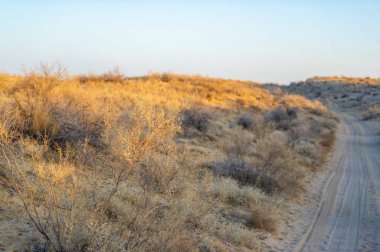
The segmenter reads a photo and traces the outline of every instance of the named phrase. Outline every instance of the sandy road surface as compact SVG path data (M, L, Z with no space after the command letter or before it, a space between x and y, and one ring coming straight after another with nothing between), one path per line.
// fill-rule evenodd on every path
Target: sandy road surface
M312 223L303 240L299 245L297 250L306 251L380 251L380 142L376 134L371 133L370 129L361 122L350 116L344 116L341 129L339 132L334 157L330 163L334 171L325 187L319 208Z

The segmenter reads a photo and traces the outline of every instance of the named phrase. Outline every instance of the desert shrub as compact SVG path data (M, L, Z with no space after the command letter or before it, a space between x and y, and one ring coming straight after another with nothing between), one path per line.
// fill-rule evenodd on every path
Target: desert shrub
M371 105L373 106L369 106L363 113L363 117L362 115L363 120L369 120L374 119L380 117L380 105Z
M269 193L273 193L277 189L276 181L256 167L248 158L248 156L253 154L254 150L254 136L249 132L242 130L236 130L231 136L223 141L221 147L226 156L223 160L216 162L213 168L214 172L218 175L235 179L242 185L253 185L264 190Z
M94 74L84 75L80 75L76 77L77 79L80 83L93 82L97 82L116 83L121 83L125 80L125 76L124 75L120 73L120 71L118 67L115 67L115 68L103 74L98 75Z
M254 187L248 186L242 186L232 180L227 178L228 179L223 179L218 183L220 196L222 200L234 206L239 207L245 209L249 212L245 223L248 227L252 227L274 233L280 225L280 216L279 214L281 202L278 202L265 195L262 191Z
M310 125L310 133L315 136L323 136L330 135L332 130L334 130L335 126L336 123L334 121L322 120L324 121L318 120L313 120L313 121Z
M199 109L191 108L193 109L189 109L182 112L182 127L186 135L190 134L189 133L189 129L194 129L198 131L203 133L207 132L208 128L209 128L210 120L211 116L208 113L200 111Z
M242 160L236 159L230 157L226 159L219 162L215 165L214 169L217 175L228 177L235 179L242 185L252 185L263 190L268 193L272 194L277 190L278 186L276 181L271 177L265 174L260 170L254 167L246 162Z
M175 191L175 180L176 180L181 168L179 163L174 159L170 156L160 154L156 154L149 157L142 165L140 169L140 175L142 186L148 190L152 190L158 193L167 193Z
M94 147L99 148L104 147L103 136L106 125L106 123L103 117L91 114L91 115L85 111L78 109L74 109L66 108L61 110L59 114L59 128L54 137L50 137L50 141L54 144L63 147L69 143L75 144L73 146L83 145L85 142Z
M104 74L103 74L102 78L104 82L114 82L119 83L123 82L124 78L124 77L120 72L119 68L117 67L115 67L115 68L111 70Z
M262 229L269 232L274 233L276 232L280 224L280 221L279 208L275 206L274 207L274 203L267 199L265 200L261 200L258 204L253 206L251 210L251 217L249 221L249 222L253 227L257 228Z
M173 75L169 73L164 73L160 76L162 77L160 78L162 82L169 82L173 79Z
M9 111L5 110L0 110L0 144L7 145L12 143L17 136L17 133L13 130L14 128L14 124L15 114Z
M287 140L285 137L282 141L279 136L273 135L269 135L264 138L258 140L256 147L256 154L257 159L256 164L257 169L259 169L261 173L265 175L275 182L269 184L269 188L263 188L263 190L270 191L274 191L291 195L296 195L300 193L302 188L302 180L306 173L305 168L301 166L295 154L287 145Z
M275 124L276 128L282 130L288 130L294 125L292 125L297 118L298 114L297 115L297 110L294 108L277 108L267 113L264 118L267 123L271 122Z
M258 176L256 169L252 167L248 164L245 161L233 158L228 158L224 160L221 160L223 161L217 163L215 168L216 174L224 176L233 178L237 180L243 184L253 184L257 180Z
M297 123L286 132L288 137L289 147L294 147L294 145L296 142L304 140L309 138L312 134L310 131L310 127L305 123Z
M183 172L184 164L189 162L180 160L182 151L176 150L171 142L179 129L176 114L147 104L137 103L135 108L130 113L131 122L127 125L112 124L106 137L109 159L108 170L85 173L71 162L70 151L61 149L57 152L52 152L48 143L42 144L34 139L20 139L13 145L0 145L14 187L24 206L26 212L47 249L54 251L99 251L114 250L119 251L125 249L136 251L170 251L187 250L197 244L197 239L191 233L197 222L207 210L199 201L198 195L192 190L185 191L187 185L184 178L188 174ZM189 203L196 208L190 211Z
M301 160L299 161L305 162L308 166L312 167L316 165L319 161L319 158L321 154L320 147L319 145L310 139L303 139L295 142L293 148L296 153L304 157L307 157L307 160Z
M244 116L240 116L237 120L236 123L244 129L250 130L254 130L256 125L256 121L255 120L252 116L248 115L242 115Z
M246 156L252 153L253 151L253 147L255 136L251 132L236 128L231 133L231 134L222 139L219 144L221 149L227 157L237 160L242 161L244 161Z
M219 224L219 226L217 230L215 230L216 235L222 239L236 245L240 246L244 246L248 248L257 250L258 248L257 242L257 238L253 231L241 224L237 223L225 223L223 224Z
M20 135L24 137L30 137L41 142L48 141L51 146L63 148L69 143L75 145L81 145L86 142L95 147L99 147L103 146L102 137L104 126L104 122L102 118L84 108L79 106L73 101L68 99L58 98L56 94L64 89L65 81L67 77L63 68L53 66L42 65L39 70L33 70L27 74L21 82L12 90L12 94L14 101L7 110L13 112L10 116L12 122L10 129L15 130Z
M36 230L44 241L47 250L58 251L79 251L97 249L103 248L106 244L105 240L110 239L110 234L103 233L99 227L106 223L103 215L96 206L96 202L92 202L93 197L85 184L80 183L80 178L75 171L76 167L62 158L58 163L43 161L43 155L49 147L34 143L34 151L27 153L31 156L31 160L27 160L24 155L16 156L8 149L5 150L8 169L12 174L13 184L24 205L25 210L34 226ZM95 188L97 182L94 180L90 182ZM94 233L94 229L99 229L95 232Z
M22 81L13 89L12 94L16 104L15 111L21 119L18 126L22 132L35 138L41 139L46 136L53 137L57 132L59 127L56 114L58 109L58 105L53 98L53 93L58 86L62 84L62 82L65 78L65 70L59 67L55 69L54 66L42 65L39 71L35 70L30 71Z

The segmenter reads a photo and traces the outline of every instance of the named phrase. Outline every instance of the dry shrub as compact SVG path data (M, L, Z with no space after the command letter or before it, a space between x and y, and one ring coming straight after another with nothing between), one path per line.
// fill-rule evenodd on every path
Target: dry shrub
M300 162L313 170L320 164L320 157L321 153L320 146L314 141L310 139L301 139L293 143L293 149L299 156L300 154Z
M242 246L251 249L255 251L259 251L258 248L257 237L258 235L254 233L254 232L243 225L238 223L222 223L215 221L217 227L214 232L216 236L220 238L221 240L226 241L235 245Z
M248 163L242 160L234 159L230 157L217 163L214 169L217 175L228 177L235 179L242 185L249 185L254 186L260 188L266 192L271 194L275 192L278 187L277 182L270 176L266 174L259 169L256 168L252 163Z
M7 145L12 143L12 142L16 137L17 133L12 130L14 127L14 115L15 114L10 111L4 110L5 111L0 111L0 144Z
M380 117L380 105L373 105L369 107L363 112L362 119L364 120L368 120L375 119Z
M182 112L182 127L184 131L185 135L187 135L187 136L191 134L191 129L194 129L202 133L208 132L207 131L209 127L210 121L211 116L207 113L202 111L199 109L191 108L193 109L188 109Z
M256 167L255 163L248 156L254 154L254 136L249 132L242 130L235 130L234 134L229 138L224 140L221 147L227 157L214 165L214 172L219 175L236 179L241 185L253 185L269 193L273 193L277 187L277 183L274 179L264 172Z
M30 71L20 83L11 91L14 98L14 103L7 105L10 107L5 109L7 113L11 113L10 119L12 122L8 127L17 132L19 136L35 138L38 141L48 141L51 146L56 147L63 148L68 144L79 146L86 142L91 145L97 147L103 147L102 138L104 123L103 118L80 106L72 100L63 98L58 95L66 89L67 81L67 76L64 69L59 66L50 65L42 65L39 69Z
M302 187L302 180L306 173L305 168L301 166L295 154L287 145L287 140L285 136L282 141L280 136L270 135L257 141L256 153L257 159L256 165L261 172L263 174L270 178L275 183L269 183L269 188L262 188L266 191L285 193L291 195L297 195Z
M169 82L173 79L173 75L169 73L163 73L161 76L161 81L164 82Z
M240 116L236 121L236 124L240 126L244 129L250 130L253 131L257 128L256 127L257 122L253 116L249 114L248 114Z
M251 132L237 128L232 131L230 135L225 137L220 143L220 147L227 157L241 161L244 161L246 156L252 153L253 151L253 146L255 138L255 137Z
M12 175L13 184L23 203L26 212L29 218L44 241L47 250L58 251L73 251L96 250L106 247L111 237L111 233L107 233L107 222L93 195L96 189L97 179L91 179L87 176L86 180L90 184L80 183L82 178L78 173L75 167L65 159L61 159L57 162L50 162L43 159L44 153L48 150L49 146L41 146L34 142L33 151L26 153L32 157L29 160L25 158L25 154L16 157L9 148L4 150L5 157L7 161L7 168ZM89 188L90 185L95 188Z
M198 240L191 234L191 230L196 229L200 219L208 210L194 190L186 190L188 184L185 179L191 175L184 171L186 163L192 163L188 159L182 160L186 155L185 151L176 149L171 141L180 128L177 121L175 111L167 111L139 101L129 115L131 120L128 124L114 124L108 128L106 140L110 153L110 171L85 172L77 167L71 162L70 153L69 149L52 152L48 143L43 144L33 139L20 139L13 145L1 145L2 149L13 184L24 205L26 212L45 244L46 249L57 251L103 251L107 250L160 251L170 251L187 250L196 245Z
M219 192L221 199L234 206L245 209L247 210L249 214L245 223L248 227L252 226L255 228L264 230L270 232L275 233L280 223L280 208L281 202L277 201L262 193L259 189L249 186L239 186L234 180L228 179L222 179L219 183Z
M297 118L297 110L294 108L283 107L285 108L278 108L273 110L269 112L265 115L265 119L266 123L267 123L273 122L277 129L284 130L288 130L294 127L294 123Z
M178 163L174 160L172 156L169 156L161 154L157 154L148 158L141 168L140 174L143 187L147 190L152 190L159 193L167 193L176 189L175 181L178 175L181 168ZM172 149L170 152L173 153Z
M336 122L331 120L325 119L321 120L313 120L310 126L310 133L312 136L316 136L323 137L328 136L335 130L336 126Z
M12 93L16 103L17 112L21 118L18 126L22 132L35 138L43 139L45 136L54 137L58 130L58 124L56 116L57 108L58 106L56 101L54 101L54 92L57 87L62 84L62 81L67 77L64 69L60 67L55 68L55 66L42 65L39 70L33 70L28 73L23 81L18 84L14 89Z
M144 155L150 151L156 150L157 151L161 149L165 150L165 140L171 140L180 129L176 116L177 116L177 112L173 107L173 110L165 110L156 106L148 101L143 102L138 101L129 116L132 119L127 123L114 123L107 128L106 136L107 141L115 155L125 160L130 167L134 168Z
M335 142L335 137L333 133L332 135L326 136L320 141L321 146L322 146L329 149L332 147Z
M239 181L240 183L245 184L254 184L257 179L258 175L256 170L244 161L242 160L238 160L230 157L219 162L215 165L214 170L215 170L217 175L221 175L226 177L230 177Z
M281 218L279 213L280 211L278 207L273 206L273 202L269 201L271 200L265 199L267 200L262 200L252 207L251 214L250 223L253 227L265 230L272 233L276 233L277 230L280 224L280 218Z
M151 81L158 81L162 82L167 83L175 81L183 82L184 81L188 78L184 78L184 76L182 76L170 73L171 72L158 73L160 72L153 72L148 76L144 78L147 79Z
M121 83L125 80L125 76L124 75L120 73L120 71L118 67L115 67L115 68L103 74L99 75L94 74L86 75L81 75L77 76L77 80L81 83L94 82L116 83Z

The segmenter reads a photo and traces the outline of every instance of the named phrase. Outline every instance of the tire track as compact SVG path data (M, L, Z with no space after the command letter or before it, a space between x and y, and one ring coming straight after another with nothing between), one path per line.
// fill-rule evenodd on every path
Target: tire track
M298 245L295 251L380 251L380 155L380 148L378 143L373 137L369 128L362 123L349 116L345 116L342 122L342 127L338 133L336 149L334 153L334 159L331 160L330 165L334 170L327 183L322 195L320 203L314 219L308 231Z

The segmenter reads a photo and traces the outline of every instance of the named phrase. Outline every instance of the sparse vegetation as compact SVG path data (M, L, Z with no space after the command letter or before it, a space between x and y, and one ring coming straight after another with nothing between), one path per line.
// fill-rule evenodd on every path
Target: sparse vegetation
M380 106L379 104L375 104L370 106L363 112L363 120L369 120L373 119L380 118Z
M267 232L275 233L281 224L282 202L296 196L302 196L304 179L320 167L333 141L336 121L332 118L321 103L310 101L302 97L278 91L272 93L257 83L192 76L156 73L144 77L128 78L120 74L118 70L99 76L70 77L63 68L43 65L40 69L28 72L25 76L1 75L0 82L0 146L1 150L0 169L0 206L7 202L23 232L33 234L22 238L16 250L36 248L47 251L183 251L208 249L235 250L240 248L259 249L258 234L263 235ZM7 215L0 224L0 244L8 242L2 238L2 232L8 232L9 226L1 226L12 218Z
M303 82L293 83L285 89L289 92L300 94L312 99L319 99L331 109L335 109L343 111L348 110L354 111L356 114L364 120L368 120L378 118L377 108L379 103L378 96L380 93L380 78L364 78L342 77L333 76L331 77L316 77L308 79Z
M380 78L372 78L368 77L362 78L353 77L341 76L315 76L317 77L310 78L305 81L308 82L314 83L318 82L323 83L333 82L331 83L344 84L351 84L355 85L356 84L360 85L364 84L375 85L379 85L380 83Z

